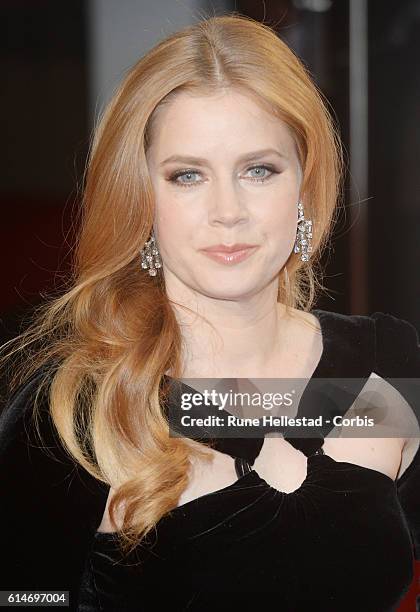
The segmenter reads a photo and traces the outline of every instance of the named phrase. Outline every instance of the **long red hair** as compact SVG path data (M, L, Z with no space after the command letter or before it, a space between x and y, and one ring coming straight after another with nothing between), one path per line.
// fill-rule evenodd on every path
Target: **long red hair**
M168 435L168 425L160 407L165 393L161 380L166 370L181 378L181 334L160 273L152 278L141 267L139 254L151 233L154 209L153 195L146 159L153 123L161 107L183 91L203 95L227 88L239 88L288 124L295 138L303 174L301 192L306 214L314 222L311 261L303 263L298 254L290 253L286 269L280 270L278 300L291 307L309 311L320 285L314 270L335 221L342 173L342 153L337 132L326 103L301 62L270 27L234 13L205 19L166 38L139 60L129 72L106 109L96 129L87 165L80 229L74 252L73 276L58 297L49 297L37 310L30 328L2 347L4 365L12 356L20 358L11 387L21 384L41 367L45 367L44 385L48 382L50 411L61 440L70 455L94 477L106 483L116 491L109 508L111 520L120 504L124 509L124 521L119 533L122 548L127 551L138 544L164 514L174 508L187 485L191 457L207 458L205 444Z

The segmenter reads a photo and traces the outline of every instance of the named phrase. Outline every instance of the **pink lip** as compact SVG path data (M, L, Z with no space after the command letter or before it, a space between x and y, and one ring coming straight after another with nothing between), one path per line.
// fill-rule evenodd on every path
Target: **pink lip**
M255 251L257 247L247 247L249 248L242 249L232 252L215 251L203 250L203 253L208 257L220 263L227 265L233 265L240 262L244 260L248 257Z
M203 250L211 252L215 252L222 253L220 252L232 253L237 251L242 250L256 246L251 244L245 243L236 243L238 244L228 245L219 244L203 249Z

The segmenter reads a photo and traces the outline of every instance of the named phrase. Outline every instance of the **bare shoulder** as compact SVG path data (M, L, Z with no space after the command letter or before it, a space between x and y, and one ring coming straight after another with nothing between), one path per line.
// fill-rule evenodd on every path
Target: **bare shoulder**
M420 426L413 409L401 392L387 380L374 372L372 372L360 393L345 416L366 416L374 420L373 427L376 435L391 438L402 438L405 443L420 435Z
M402 394L389 382L372 371L360 393L344 415L349 424L344 427L335 427L327 437L324 447L327 452L337 459L355 462L387 473L394 479L401 476L410 464L419 447L420 427L412 408ZM371 425L359 427L357 417L360 422L369 420Z

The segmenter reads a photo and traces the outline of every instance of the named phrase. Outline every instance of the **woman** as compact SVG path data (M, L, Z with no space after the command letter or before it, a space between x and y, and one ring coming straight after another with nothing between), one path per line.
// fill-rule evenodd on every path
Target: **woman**
M415 385L391 386L384 377L415 379L420 371L420 349L416 329L408 322L378 311L370 316L345 315L312 309L318 283L313 269L329 236L336 215L342 165L339 141L323 100L300 62L269 27L234 14L205 20L165 39L135 65L110 103L96 131L86 177L83 216L74 264L75 276L65 293L42 307L38 320L21 338L13 354L24 354L17 389L2 416L3 517L10 561L4 588L68 589L71 605L80 610L195 610L267 608L274 603L280 610L394 610L409 588L420 549L420 460ZM388 409L370 437L338 437L330 427L312 436L282 435L275 429L255 437L198 439L168 435L168 413L179 414L175 384L178 379L314 379L334 377L359 380L359 386L332 403L336 413L355 416L369 384L378 379L388 391ZM403 434L380 437L404 423ZM306 410L301 397L298 414Z

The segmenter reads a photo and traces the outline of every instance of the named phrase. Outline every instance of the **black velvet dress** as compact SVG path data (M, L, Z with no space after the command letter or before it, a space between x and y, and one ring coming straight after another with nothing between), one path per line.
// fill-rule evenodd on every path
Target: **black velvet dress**
M214 448L235 458L238 480L233 484L179 506L161 518L154 533L127 558L120 555L113 534L96 532L104 511L109 488L72 463L56 440L46 405L42 431L49 441L49 455L39 447L32 433L29 413L37 381L36 377L13 397L0 419L1 510L3 541L2 589L70 590L70 609L88 612L95 610L162 610L261 610L342 612L386 612L397 609L413 579L415 560L420 560L420 449L397 481L377 470L335 460L323 452L323 437L304 438L284 437L307 456L307 476L299 488L289 494L271 487L252 467L265 438L217 439ZM313 309L320 321L323 337L323 352L312 379L329 377L367 379L373 372L390 382L403 395L419 420L420 347L418 334L412 323L377 311L370 316L344 315ZM340 410L344 415L354 399L349 395L342 398Z

